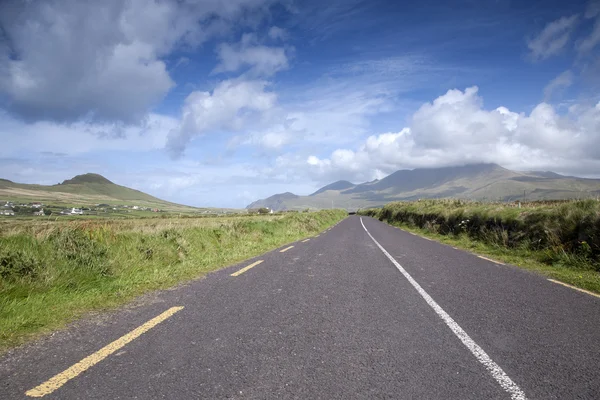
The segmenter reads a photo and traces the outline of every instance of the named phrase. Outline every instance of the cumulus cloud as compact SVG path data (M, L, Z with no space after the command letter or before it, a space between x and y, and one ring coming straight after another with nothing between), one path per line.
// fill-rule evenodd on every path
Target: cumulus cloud
M270 76L281 70L288 68L288 59L285 48L281 47L270 47L259 44L256 35L248 33L243 35L241 41L236 44L221 44L217 50L217 54L220 62L213 71L213 73L230 72L235 72L240 70L245 67L249 67L248 73L257 76Z
M485 109L477 87L472 87L465 90L451 90L429 103L422 105L413 115L410 126L400 131L369 136L356 150L338 149L323 159L312 155L305 160L304 168L317 176L323 176L327 178L369 179L403 168L460 165L478 162L493 162L513 169L548 169L584 174L600 168L600 149L597 145L600 141L600 104L572 106L565 115L561 115L550 104L540 103L529 114L513 112L504 107L491 110Z
M277 98L274 92L267 91L268 82L259 80L251 81L228 80L220 83L212 92L204 91L194 91L186 98L183 108L180 125L175 129L171 130L168 137L167 148L173 158L181 156L187 145L193 137L211 131L237 131L244 127L248 127L254 121L260 120L260 118L275 106Z
M558 54L560 53L569 41L573 30L575 27L579 19L579 15L574 15L567 17L563 17L555 21L548 23L544 29L535 37L531 39L527 42L531 57L535 60L542 60Z
M7 104L16 115L31 121L46 119L61 121L70 121L82 118L131 122L138 120L150 107L160 101L174 83L168 73L163 58L179 46L195 47L208 38L225 30L249 11L259 9L269 0L202 1L148 0L119 1L65 0L30 1L7 0L0 5L0 24L3 28L0 40L0 92L8 100Z

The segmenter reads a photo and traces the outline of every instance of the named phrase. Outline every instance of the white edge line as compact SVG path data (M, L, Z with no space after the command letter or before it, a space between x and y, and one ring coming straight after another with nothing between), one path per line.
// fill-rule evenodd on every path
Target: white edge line
M470 337L433 299L412 277L375 239L366 228L361 217L360 221L363 228L372 240L404 276L453 332L476 358L479 362L483 364L493 377L500 385L503 389L511 395L511 399L516 400L526 400L527 398L525 394L511 379L502 369L499 365L495 363L483 349L476 343Z
M549 278L548 277L548 281L567 287L580 292L585 293L592 296L600 298L600 295L596 293L583 289L574 286L560 281Z

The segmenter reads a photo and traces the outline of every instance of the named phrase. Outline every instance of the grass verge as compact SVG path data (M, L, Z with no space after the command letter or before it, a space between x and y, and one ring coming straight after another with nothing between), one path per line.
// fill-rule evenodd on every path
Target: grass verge
M281 216L258 216L227 218L180 218L101 221L96 220L76 221L59 221L55 223L13 225L0 233L0 352L43 334L60 328L87 312L115 308L146 292L167 288L179 283L200 277L209 272L258 255L287 243L315 234L343 219L348 213L340 210L325 210L313 213L300 213Z
M361 214L371 216L401 228L461 249L540 273L546 276L600 294L600 202L595 200L556 202L536 202L524 204L520 208L513 205L494 203L481 203L456 200L428 200L424 201L391 203L380 209L362 210Z

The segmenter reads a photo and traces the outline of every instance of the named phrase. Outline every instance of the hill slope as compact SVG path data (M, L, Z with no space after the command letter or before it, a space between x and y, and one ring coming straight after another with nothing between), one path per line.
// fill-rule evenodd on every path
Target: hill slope
M118 204L128 204L146 207L155 207L163 209L182 211L187 210L193 210L194 208L164 201L140 191L116 184L100 175L88 173L89 174L78 175L59 184L50 186L42 185L16 183L0 178L0 200L8 200L22 202L30 202L35 201L47 203L71 205L90 205L99 203Z
M289 192L285 192L287 193L278 194L271 196L268 198L256 201L247 206L247 209L256 208L267 207L274 210L284 210L286 202L294 200L300 196L294 194Z
M329 190L343 190L355 187L356 185L348 181L342 180L333 183L325 186L313 193L309 196L314 196Z
M339 181L321 188L309 196L297 196L290 193L284 198L275 195L263 200L253 203L276 210L339 207L351 209L378 206L395 200L415 200L421 198L437 198L452 197L488 201L531 200L585 198L600 195L600 179L587 179L560 175L549 171L518 172L509 170L495 164L472 164L457 167L405 170L399 170L380 180L354 185L346 181Z

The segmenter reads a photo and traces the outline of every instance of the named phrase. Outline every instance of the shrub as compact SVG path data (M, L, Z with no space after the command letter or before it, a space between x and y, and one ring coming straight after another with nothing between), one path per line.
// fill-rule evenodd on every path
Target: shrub
M91 232L83 230L83 228L75 227L55 231L48 239L60 257L66 259L69 264L76 268L85 270L88 272L105 276L110 275L110 269L107 259L107 246L96 241L91 238Z
M398 202L390 203L379 209L360 210L360 214L373 217L390 222L416 227L445 235L455 235L466 234L473 240L507 248L523 248L540 252L545 263L557 262L564 263L567 256L571 265L584 265L600 270L600 202L596 200L524 203L522 208L516 208L511 204L489 203L480 203L463 200L422 200L417 202Z

